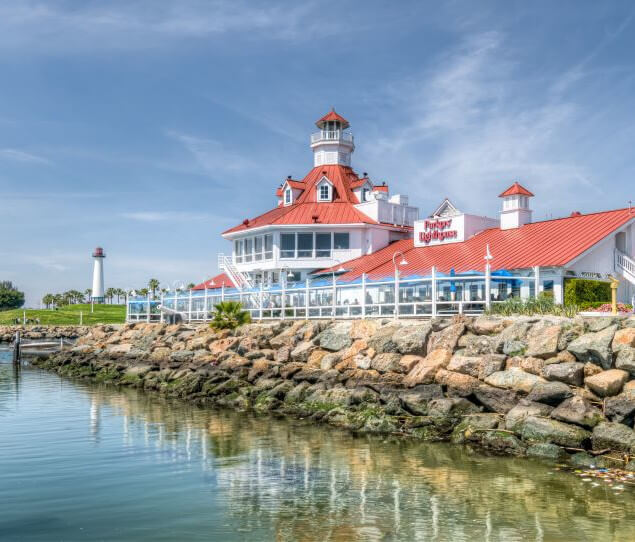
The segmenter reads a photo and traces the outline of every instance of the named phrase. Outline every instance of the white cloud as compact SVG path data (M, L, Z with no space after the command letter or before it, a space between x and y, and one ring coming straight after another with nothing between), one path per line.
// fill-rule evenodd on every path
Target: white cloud
M211 215L200 213L185 212L177 211L140 211L136 212L130 212L120 214L124 218L136 221L145 222L154 222L177 221L177 222L211 220L209 219L215 218Z
M168 41L179 39L197 39L226 35L249 38L255 35L269 39L306 39L318 31L330 33L338 32L338 24L331 24L326 28L317 24L314 13L320 3L308 2L277 5L236 0L167 0L159 2L152 0L114 0L104 3L81 3L71 6L65 2L44 2L28 0L21 2L7 2L0 6L0 48L30 50L48 53L59 51L78 53L94 50L114 50L145 49L168 46Z
M48 164L52 163L49 160L43 157L30 153L16 149L8 148L0 149L0 159L6 159L8 160L26 163Z

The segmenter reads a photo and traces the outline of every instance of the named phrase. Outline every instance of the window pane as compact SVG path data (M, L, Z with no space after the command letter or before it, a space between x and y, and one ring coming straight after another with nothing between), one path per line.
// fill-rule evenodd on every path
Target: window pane
M298 233L298 257L312 257L313 247L313 233Z
M235 241L234 246L235 258L237 263L241 263L243 258L242 257L242 252L243 242L242 240L239 240Z
M272 234L268 234L264 236L264 250L265 248L264 258L265 260L269 260L273 258L273 236Z
M325 184L324 184L320 186L319 199L322 200L328 200L329 198L329 186Z
M332 238L331 233L316 233L316 257L331 257L331 242Z
M257 261L262 260L262 255L263 241L261 236L258 236L254 238L254 255L255 255L254 259Z
M349 249L349 233L334 233L334 249Z
M253 244L253 240L254 239L250 238L245 240L245 261L248 262L252 261Z
M295 234L291 233L292 234L282 233L281 236L281 258L291 258L295 257Z

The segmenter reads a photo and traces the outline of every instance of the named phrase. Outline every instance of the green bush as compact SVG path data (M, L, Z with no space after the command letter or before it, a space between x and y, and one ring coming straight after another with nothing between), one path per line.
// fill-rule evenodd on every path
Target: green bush
M537 298L531 298L524 300L517 297L510 298L500 303L493 303L487 313L491 314L507 316L516 315L543 315L550 314L559 316L572 317L576 315L579 311L578 305L561 305L555 304L552 296L543 291Z
M249 313L242 310L242 306L241 303L233 301L225 301L215 305L214 317L210 325L214 329L218 330L223 329L234 329L240 326L251 322L251 317Z
M610 283L597 280L571 278L565 280L564 293L564 301L566 305L581 305L585 303L592 303L599 302L600 304L610 302L611 300L611 292Z

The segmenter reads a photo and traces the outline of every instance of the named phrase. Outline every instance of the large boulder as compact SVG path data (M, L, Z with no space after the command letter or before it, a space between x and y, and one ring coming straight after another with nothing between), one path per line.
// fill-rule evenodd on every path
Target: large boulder
M591 433L579 427L554 420L535 416L528 416L521 419L517 425L516 430L525 441L536 442L551 442L566 447L581 448L586 440L591 436Z
M455 354L448 365L447 369L456 372L468 375L475 378L484 379L492 374L503 369L505 364L505 357L498 354L491 354L483 356L470 356Z
M504 414L510 411L518 402L518 395L513 391L502 389L486 384L480 384L474 391L474 396L478 402L484 406L487 410Z
M547 380L563 382L570 385L577 386L582 386L584 379L584 363L576 362L564 362L566 363L551 364L544 367L543 371L543 375Z
M617 330L614 336L612 343L612 348L613 352L618 352L625 348L635 348L635 327L628 327L621 329Z
M428 345L428 352L437 349L444 349L453 352L456 347L461 336L465 332L465 323L459 322L450 325L438 332L432 333Z
M589 428L593 427L602 421L604 421L604 417L601 411L579 396L575 396L566 400L551 412L551 417L557 420L578 425Z
M624 385L628 379L629 373L619 369L610 369L585 379L586 386L594 393L601 397L607 397L616 395L620 393Z
M389 372L403 373L403 368L401 364L401 355L397 353L382 353L375 356L370 363L370 367L382 373Z
M607 398L605 401L604 406L606 416L612 421L621 423L632 427L635 420L635 393L626 391L616 396Z
M530 357L544 358L545 359L554 356L558 353L558 345L562 328L560 324L553 324L545 320L544 323L540 323L533 326L527 336L527 349L525 354Z
M342 350L351 346L352 342L350 335L350 323L340 323L326 329L317 337L320 347L331 352Z
M431 384L427 385L419 385L409 390L400 392L398 396L404 409L405 409L415 415L427 415L429 402L434 399L438 399L443 397L443 392L441 388L438 384Z
M526 393L530 392L536 383L541 382L545 382L543 378L530 373L528 373L517 367L512 368L504 371L499 371L492 374L485 378L485 382L490 385L501 388L509 389Z
M507 322L501 318L484 315L480 315L471 323L470 328L475 334L482 335L492 335L500 333L507 326Z
M622 346L618 351L615 362L615 367L623 370L628 371L631 376L635 376L635 348L627 346Z
M528 401L543 403L555 406L559 404L563 401L573 396L573 393L570 387L566 383L555 381L549 381L545 382L540 382L536 383L527 397Z
M592 444L594 450L602 450L607 449L627 452L631 453L635 452L635 432L630 428L620 423L608 422L602 422L593 429Z
M548 417L554 408L544 404L536 403L526 400L522 400L505 414L505 429L514 431L519 423L521 421L528 416L544 417Z
M495 338L490 336L478 335L468 333L459 338L458 347L462 349L463 354L467 356L479 356L493 353L495 349Z
M291 351L290 356L292 361L301 362L307 362L312 352L316 350L316 346L310 341L301 342Z
M589 361L600 365L605 369L610 369L612 362L612 353L611 346L615 333L617 329L617 325L610 325L601 331L594 333L588 333L583 335L571 342L568 346L568 351L574 354L579 361L585 362Z
M361 320L354 320L352 323L350 333L352 339L367 339L374 335L379 325L378 321L374 319L365 319Z
M428 405L428 415L434 418L441 419L458 419L468 414L474 414L479 412L478 407L466 399L462 398L440 398L438 399L433 399Z
M407 375L403 380L404 387L412 387L418 384L428 384L433 382L437 371L441 368L447 367L452 355L451 351L444 349L437 349L432 351L415 366Z
M394 334L400 329L400 326L396 324L389 324L378 329L367 341L368 347L373 349L376 353L397 352L398 350L398 345L393 339Z
M498 336L496 344L496 351L500 353L504 353L508 355L523 355L527 346L525 341L532 323L520 320L515 322L511 325L503 330Z
M479 380L471 376L450 371L440 368L435 375L435 382L446 387L448 396L454 396L467 397L473 394L474 391L480 384Z
M547 363L544 359L533 357L527 357L513 356L515 357L508 358L506 362L506 370L515 367L519 368L526 372L539 376L541 376L543 369Z
M392 337L392 341L396 344L398 352L402 354L426 355L426 345L431 332L432 325L429 321L422 324L408 325L397 330Z

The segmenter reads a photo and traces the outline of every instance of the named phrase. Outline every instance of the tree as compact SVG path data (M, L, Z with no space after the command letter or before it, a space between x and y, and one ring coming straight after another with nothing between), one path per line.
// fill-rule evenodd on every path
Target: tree
M120 288L116 288L115 290L115 294L117 298L117 304L120 304L120 299L121 297L125 297L126 293L124 289Z
M55 299L53 294L48 293L44 295L42 299L42 302L46 307L48 310L54 302L54 298Z
M0 310L7 310L19 308L23 305L25 300L24 293L20 291L13 285L11 281L2 281L0 284Z
M149 280L148 285L148 289L151 291L153 296L154 296L157 289L159 288L160 284L158 279L153 278Z
M84 292L84 294L86 297L88 301L90 301L92 297L92 290L91 288L87 288Z
M188 284L187 287L188 291L190 289L192 289L196 286L195 283L192 282Z
M234 329L239 326L251 322L251 318L250 313L242 310L242 304L234 301L224 301L214 306L215 310L214 317L211 323L211 327L218 330L223 329Z
M111 305L113 300L113 299L116 294L115 292L115 288L108 288L105 293L105 297L110 300Z
M137 291L137 293L138 295L143 296L147 296L149 292L148 288L142 288Z

